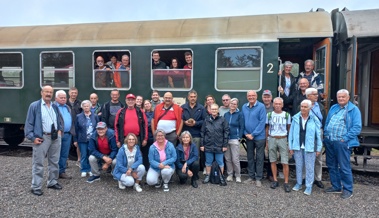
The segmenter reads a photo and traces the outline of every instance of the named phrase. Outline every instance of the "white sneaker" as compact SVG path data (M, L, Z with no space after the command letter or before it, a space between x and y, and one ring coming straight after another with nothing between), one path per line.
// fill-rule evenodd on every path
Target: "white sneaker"
M204 168L203 172L203 175L206 175L206 170Z
M142 189L140 185L136 183L135 182L133 189L134 187L134 191L135 190L138 192L142 192Z
M86 172L82 172L81 175L82 179L83 178L87 176L87 173Z
M93 176L92 172L87 173L90 175L88 176Z
M121 181L118 181L119 190L120 189L125 189L126 188L125 185L123 185Z
M256 180L256 187L262 187L261 181L260 180Z
M241 183L241 177L236 177L236 183Z
M229 175L226 180L226 181L231 182L233 181L233 176Z
M168 192L169 190L168 184L166 183L164 183L163 186L163 190L164 192Z

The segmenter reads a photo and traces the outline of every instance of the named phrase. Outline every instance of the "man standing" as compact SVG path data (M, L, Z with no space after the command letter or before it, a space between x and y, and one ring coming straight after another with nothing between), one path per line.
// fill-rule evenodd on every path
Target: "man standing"
M119 95L119 90L115 89L114 88L111 92L110 97L111 95L111 100L103 104L105 105L102 106L101 115L101 121L105 122L109 128L113 130L114 128L114 123L116 115L118 111L119 110L125 106L119 101L120 93Z
M71 140L73 135L75 135L75 127L73 115L69 106L66 105L66 99L67 101L66 93L64 90L60 90L56 92L55 99L55 103L59 110L60 114L63 119L64 126L64 130L62 134L61 148L60 152L59 165L59 178L66 179L70 179L73 178L65 173L65 172L67 164L67 159L68 157L71 144Z
M113 170L116 163L117 147L115 138L113 130L107 128L105 122L98 122L96 126L96 132L92 135L90 139L88 148L90 152L89 161L91 167L91 171L92 175L88 178L87 183L91 183L95 181L100 180L99 161L103 164L101 169L105 171L112 165Z
M78 93L78 89L75 87L71 87L69 90L69 98L66 103L66 105L70 108L72 117L74 119L73 122L74 124L75 122L76 116L82 112L81 104L81 100L79 100L77 99ZM76 147L77 157L78 157L76 165L80 167L80 151L78 147ZM73 142L73 138L71 138L71 142ZM75 134L75 132L72 133ZM74 136L73 134L72 136Z
M346 89L342 89L337 92L337 98L338 104L333 105L330 109L325 123L324 132L324 142L326 149L326 162L329 172L332 187L327 188L325 191L328 193L342 193L341 197L345 200L353 196L353 180L350 162L350 156L352 147L356 147L359 146L359 141L357 136L360 134L362 126L361 115L360 110L353 103L349 101L349 93Z
M152 110L154 111L155 107L159 104L163 102L160 100L160 96L158 91L157 90L153 90L151 95L151 99L153 100L150 101L152 106Z
M145 146L147 144L148 134L148 125L146 115L142 112L140 108L136 107L136 97L132 94L128 94L126 97L126 103L127 107L122 108L117 112L115 120L115 135L117 147L120 148L124 142L124 138L130 133L132 133L136 135L141 146Z
M39 196L43 194L42 190L42 186L44 170L44 158L48 157L48 176L47 187L58 190L62 189L62 187L57 181L59 174L59 170L58 165L60 153L61 140L61 136L63 128L63 122L57 107L51 102L54 89L50 86L43 86L41 93L42 99L31 103L29 107L25 124L25 137L33 142L32 180L31 192L35 195Z
M307 99L311 101L312 103L312 107L309 114L313 114L320 122L322 124L321 129L322 130L324 127L326 115L326 112L323 105L318 102L318 93L317 89L313 88L307 88L305 94L306 92ZM316 156L315 163L315 170L314 168L315 179L314 184L318 186L320 188L324 188L324 186L322 182L322 152L321 154ZM321 135L322 135L322 131L321 130Z
M262 96L262 100L266 110L266 113L272 112L274 109L272 101L272 94L270 90L264 90Z
M284 181L284 188L285 192L290 192L291 189L288 183L289 175L289 169L288 162L289 150L287 144L287 136L290 128L291 122L291 118L288 112L282 111L283 105L283 99L279 97L274 99L274 111L268 112L266 122L266 138L267 136L266 149L268 150L272 173L273 179L272 183L270 187L273 189L280 186L277 179L277 151L279 150L280 155L281 159L281 163L283 167Z
M251 90L247 92L247 97L248 103L242 106L242 111L244 115L245 123L245 129L244 133L246 137L248 166L248 170L249 178L243 183L247 184L252 183L255 178L256 182L256 186L261 188L261 180L263 176L264 157L265 139L265 131L266 111L264 106L261 102L257 101L257 95L256 91Z
M90 107L91 113L95 114L99 116L101 116L101 106L99 102L98 104L98 97L96 93L92 93L90 96L91 108Z
M205 167L205 157L204 152L200 152L201 133L201 128L206 117L207 116L205 108L200 104L197 101L197 93L195 90L191 90L188 94L188 102L182 105L181 107L183 111L182 113L183 127L183 131L188 131L190 132L192 137L192 141L197 147L200 153L200 167L203 168Z
M323 81L320 74L316 73L314 70L314 61L310 59L309 59L304 62L304 66L305 72L301 72L298 77L298 81L301 78L305 78L307 79L309 83L309 87L312 87L317 89L319 94L322 94L324 91L324 86Z
M177 144L177 140L182 130L183 125L182 114L182 108L178 105L173 102L173 98L172 93L166 92L164 95L164 102L156 106L154 113L154 116L151 122L152 132L154 133L156 129L161 129L166 132L166 139L175 145Z
M301 78L299 81L299 90L290 93L290 97L289 95L288 97L282 89L281 96L284 100L284 104L291 105L292 105L291 117L292 116L293 116L299 112L300 110L300 105L302 101L306 99L305 89L309 88L309 83L307 79L305 78Z
M230 110L229 107L231 97L227 94L225 94L222 96L222 100L223 106L222 105L219 109L219 114L220 116L224 116L224 114Z

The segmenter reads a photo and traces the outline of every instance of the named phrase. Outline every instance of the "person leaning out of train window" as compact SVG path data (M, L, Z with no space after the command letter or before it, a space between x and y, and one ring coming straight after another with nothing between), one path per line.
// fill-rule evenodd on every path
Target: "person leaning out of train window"
M278 76L279 74L279 79L280 83L278 89L279 90L281 98L284 95L288 97L290 96L290 94L296 90L296 79L291 72L291 71L293 67L293 63L289 61L285 61L283 65L284 66L284 70L283 71L279 71ZM283 110L289 112L291 111L292 105L288 103L286 104L284 104Z
M155 185L155 188L160 188L163 181L163 191L168 192L169 188L168 184L171 178L175 171L175 163L177 156L175 148L173 144L165 138L166 132L160 128L155 131L155 137L156 141L150 146L148 158L150 163L150 167L147 174L146 181L148 185Z
M314 65L315 67L314 61L310 59L309 59L304 62L304 69L305 71L298 74L297 80L298 82L300 78L305 78L307 79L309 83L309 87L316 88L321 98L324 98L324 92L323 75L320 74L315 72L314 69Z
M212 104L216 104L216 102L215 98L211 95L207 95L205 98L204 106L207 112L207 115L211 115L212 114L211 111L211 106Z
M181 133L180 139L180 144L176 147L177 157L176 164L175 162L176 168L176 172L179 178L181 184L185 184L188 178L191 178L191 184L194 188L198 187L197 181L199 178L198 174L200 166L198 160L199 159L198 150L197 146L192 142L192 137L189 131L185 131Z
M191 69L191 71L189 70L184 72L184 79L185 77L184 83L184 87L186 88L190 88L191 84L191 75L193 66L192 57L192 53L188 51L184 53L186 64L183 68L184 69Z
M114 178L118 180L118 184L120 189L125 189L125 187L133 187L137 192L141 192L142 190L140 183L142 179L146 172L145 168L143 164L143 160L141 152L138 144L138 140L135 134L129 133L125 138L124 143L119 150L117 154L116 160L116 164L113 173Z
M114 74L114 78L115 86L118 88L128 88L130 85L130 80L129 82L130 74L130 57L126 54L122 56L121 61L122 61L118 68L116 68L120 71L115 71Z
M224 170L224 163L223 159L224 157L224 153L227 149L229 134L229 126L227 122L224 117L219 116L218 110L219 106L216 104L211 104L211 114L205 119L201 129L201 145L200 150L205 152L206 175L203 183L208 183L210 180L210 173L212 164L215 160L217 162L220 168L221 174L223 174ZM220 175L220 185L224 186L226 183L222 175Z
M90 162L92 176L90 176L86 182L91 183L100 179L99 161L102 165L102 171L110 171L110 167L114 168L116 162L117 148L115 136L113 130L108 128L105 122L98 122L96 126L96 131L91 137L89 143L89 150L90 154L89 159L89 164Z
M171 89L172 88L182 88L187 86L185 86L186 82L183 73L183 71L177 70L174 69L179 69L179 62L177 58L172 58L171 61L170 69L168 79L168 83Z
M96 127L99 120L98 116L94 113L92 113L90 108L92 103L88 100L83 100L81 106L84 111L76 116L75 124L75 128L76 134L74 137L74 145L80 149L80 153L81 177L86 177L87 173L91 176L91 168L89 162L89 142L92 135L95 131L95 127Z
M292 190L297 191L302 190L302 173L305 168L305 185L306 187L304 193L306 195L311 195L314 178L314 169L316 156L320 155L322 147L321 132L321 123L317 117L313 114L310 111L312 107L312 102L308 99L301 101L301 111L294 116L293 116L288 138L288 142L290 154L294 156L296 164L296 184Z
M104 59L102 56L98 56L96 59L95 76L95 87L112 87L113 81L113 75L110 66L109 66L104 63Z

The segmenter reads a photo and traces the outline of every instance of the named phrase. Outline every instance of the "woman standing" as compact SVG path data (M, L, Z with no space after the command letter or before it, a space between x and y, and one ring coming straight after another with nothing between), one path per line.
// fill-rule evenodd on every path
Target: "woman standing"
M153 144L154 140L152 131L151 126L151 121L153 118L154 114L154 110L152 109L152 105L150 101L151 100L145 100L144 103L145 114L148 121L148 138L147 143L146 145L141 147L141 150L143 158L143 164L147 170L148 170L150 166L148 156L150 146Z
M227 175L228 173L227 181L233 181L233 171L234 171L237 183L241 183L241 173L239 156L240 150L240 141L239 141L242 137L244 130L244 122L243 113L239 111L238 106L238 98L232 98L229 105L230 111L224 114L225 120L228 121L230 131L227 149L225 153L225 157L227 169Z
M180 144L176 148L177 155L176 166L176 172L180 180L180 184L185 184L189 176L191 179L191 184L194 188L198 187L197 181L199 178L198 173L200 168L198 160L199 156L197 147L192 141L192 137L189 131L185 131L181 134L180 139Z
M144 165L142 164L143 160L138 144L138 140L135 134L129 133L125 138L123 146L120 148L116 157L116 164L115 168L113 172L114 178L118 179L119 189L125 189L125 186L132 187L138 192L142 191L141 185L140 187L140 182L146 171Z
M78 114L76 118L75 124L75 128L76 134L74 138L74 145L79 146L80 154L81 173L81 177L86 177L87 173L91 175L91 169L88 158L89 158L88 144L92 134L95 130L96 125L100 121L97 115L91 112L91 103L88 99L81 102L81 108L83 109L82 113Z
M211 111L211 106L212 104L216 104L215 98L211 95L207 95L205 98L205 101L204 106L209 116L210 115L212 114Z
M297 191L302 190L302 172L305 165L306 176L305 183L306 188L303 194L310 195L312 191L312 187L314 180L314 169L315 159L317 155L320 155L322 145L320 127L321 129L321 124L317 117L309 113L311 109L312 105L311 100L302 100L300 107L301 111L293 117L288 139L290 154L294 156L296 164L296 176L297 182L292 190Z
M291 71L293 66L293 63L289 61L285 61L283 65L285 67L284 68L283 72L279 70L278 76L279 74L279 79L281 82L279 87L278 88L278 92L279 90L281 96L285 96L285 99L289 98L291 93L295 91L296 91L296 78L292 75ZM288 102L284 102L283 110L289 112L292 110L292 101L290 102L286 101Z
M163 130L159 129L155 132L156 143L155 141L152 146L151 144L149 151L149 157L150 167L148 171L146 180L149 185L155 185L156 188L160 188L162 185L162 181L163 179L163 190L168 193L169 189L168 184L175 170L175 162L177 158L176 151L173 144L164 138L166 134ZM162 179L159 178L161 176Z
M223 117L219 116L218 111L219 106L216 104L212 104L210 110L211 108L211 114L205 120L202 127L201 132L201 145L200 150L205 152L205 156L206 160L205 164L206 166L206 175L203 183L208 183L210 179L210 173L212 164L215 159L220 167L221 173L223 175L224 168L224 164L223 160L224 154L223 154L227 149L229 134L229 126L227 122ZM221 185L226 185L222 175L220 175Z
M141 108L139 109L144 110L143 97L139 95L137 95L136 98L136 107Z

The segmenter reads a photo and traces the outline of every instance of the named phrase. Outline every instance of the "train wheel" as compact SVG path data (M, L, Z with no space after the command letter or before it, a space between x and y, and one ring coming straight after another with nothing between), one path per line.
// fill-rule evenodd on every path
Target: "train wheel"
M5 127L4 132L4 141L11 147L16 147L21 143L24 141L24 135L23 126L21 125L9 125Z

